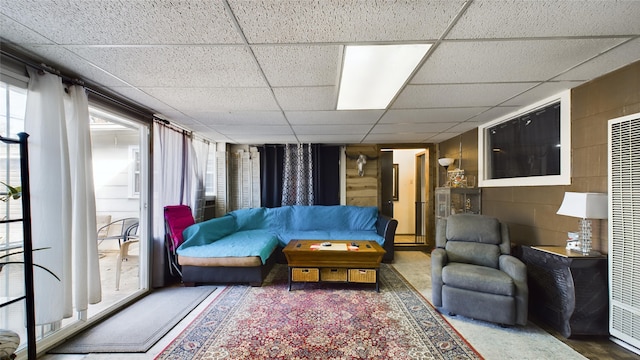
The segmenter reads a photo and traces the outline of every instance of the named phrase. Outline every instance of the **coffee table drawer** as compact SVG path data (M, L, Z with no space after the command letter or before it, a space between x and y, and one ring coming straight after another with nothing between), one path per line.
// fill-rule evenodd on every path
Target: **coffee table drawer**
M376 283L376 269L349 269L348 278L349 282L364 283Z
M292 281L299 282L319 282L319 268L291 268L291 277Z
M328 282L332 281L337 282L347 282L347 269L341 268L320 268L320 277L322 281L326 281Z

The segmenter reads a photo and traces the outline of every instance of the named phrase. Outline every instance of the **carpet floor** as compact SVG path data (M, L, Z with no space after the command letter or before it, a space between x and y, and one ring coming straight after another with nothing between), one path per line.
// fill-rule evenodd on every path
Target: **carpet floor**
M226 288L189 326L158 355L156 359L388 359L482 359L479 355L419 293L392 267L382 264L380 274L381 293L375 292L372 285L348 284L294 284L293 291L287 291L287 267L282 265L276 265L262 287L235 286Z
M203 286L190 288L178 287L165 288L154 291L116 314L49 351L49 353L60 354L115 353L127 353L146 352L212 292L216 287Z

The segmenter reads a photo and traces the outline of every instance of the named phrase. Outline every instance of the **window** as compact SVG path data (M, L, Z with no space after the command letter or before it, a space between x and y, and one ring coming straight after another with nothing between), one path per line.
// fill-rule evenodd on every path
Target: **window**
M215 182L216 176L216 143L210 143L209 149L209 153L207 159L206 169L205 174L205 196L208 200L215 197L216 186Z
M565 185L570 184L570 92L567 91L559 95L542 101L479 127L479 187L501 186L522 186Z
M9 84L4 82L0 82L0 93L2 98L0 100L0 136L17 139L17 133L24 131L24 121L26 106L26 99L27 93L26 89ZM19 147L2 144L0 147L0 181L5 184L14 187L20 186L20 161ZM21 223L5 223L0 232L0 249L9 249L22 246L22 242L23 236ZM15 200L7 198L1 203L2 211L0 216L4 219L13 219L22 217L22 205L20 200ZM0 198L5 198L7 192L5 186L0 183Z
M18 298L25 295L23 265L3 267L0 273L0 302L5 305L0 310L0 329L9 329L18 333L22 340L26 338L24 302L20 301L10 305L6 300ZM17 139L17 133L24 131L24 121L27 91L23 87L12 85L21 83L6 78L6 73L2 73L2 81L0 81L0 136ZM0 182L16 188L21 185L20 161L19 146L0 143ZM19 253L23 248L23 222L4 222L0 228L0 256L6 256L13 253ZM6 187L0 184L0 212L0 216L3 220L22 219L22 200L8 196ZM22 253L6 257L0 262L15 261L23 261ZM8 79L11 83L3 81Z
M140 196L140 173L141 168L140 163L140 153L139 146L129 146L129 176L128 193L130 198L136 198Z

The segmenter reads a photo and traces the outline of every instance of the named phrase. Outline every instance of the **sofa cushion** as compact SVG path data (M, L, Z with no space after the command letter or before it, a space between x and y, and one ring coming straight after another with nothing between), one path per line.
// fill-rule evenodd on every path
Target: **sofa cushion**
M285 231L290 227L289 225L292 220L292 206L283 206L281 207L269 208L265 208L265 222L269 229L277 233Z
M242 209L233 211L229 213L231 216L235 217L237 228L238 231L247 230L263 229L267 228L265 212L266 208L250 208L248 209Z
M376 223L378 216L378 208L374 206L343 206L344 213L341 215L346 217L347 223L346 230L376 231Z
M446 286L498 295L511 296L515 296L515 286L513 280L506 273L496 269L477 265L456 263L448 263L442 270L442 278L443 282Z
M236 221L234 217L230 215L226 215L224 216L197 223L186 228L183 232L184 242L180 245L179 249L184 249L189 247L208 244L213 242L236 231Z
M490 267L498 269L499 265L500 248L496 245L492 245L472 242L452 241L447 241L445 247L449 261L454 262L465 263Z
M450 241L468 241L489 244L501 244L501 233L499 221L495 218L480 215L470 214L453 215L447 218L446 238Z
M292 206L292 219L289 229L294 230L374 230L378 212L376 207L346 206L337 205L335 206L296 206Z
M209 244L189 247L182 249L178 248L178 255L185 257L236 257L259 256L264 264L273 251L278 245L278 238L268 230L246 230L233 233Z

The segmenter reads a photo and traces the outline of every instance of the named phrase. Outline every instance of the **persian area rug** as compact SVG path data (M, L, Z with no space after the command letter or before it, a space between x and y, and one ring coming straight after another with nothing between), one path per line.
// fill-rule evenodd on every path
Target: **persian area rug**
M172 287L155 290L121 311L47 352L59 354L114 353L123 353L146 352L208 296L216 288L209 286L187 288L183 287Z
M158 355L156 359L381 359L482 359L479 355L411 285L391 266L382 263L380 274L380 293L375 292L372 284L293 284L292 292L287 289L287 266L278 263L270 273L262 287L230 286L174 340Z

